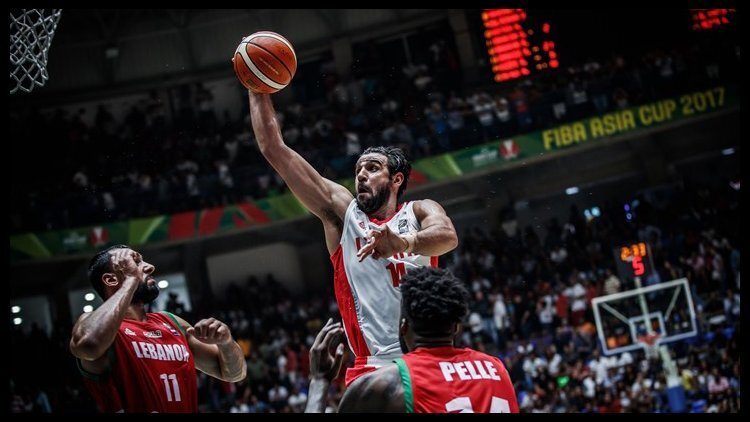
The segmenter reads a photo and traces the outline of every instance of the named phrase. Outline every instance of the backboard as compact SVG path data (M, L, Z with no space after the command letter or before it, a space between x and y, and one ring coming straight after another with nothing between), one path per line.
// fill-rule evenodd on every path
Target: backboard
M688 281L685 277L675 280L598 297L593 299L592 303L599 341L605 354L610 355L650 347L647 343L642 341L645 336L657 334L658 345L682 340L697 335L696 315Z

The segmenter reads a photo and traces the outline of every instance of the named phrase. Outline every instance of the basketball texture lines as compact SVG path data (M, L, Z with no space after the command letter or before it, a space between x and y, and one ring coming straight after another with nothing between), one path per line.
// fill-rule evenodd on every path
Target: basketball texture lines
M297 66L296 54L290 42L282 36L274 32L266 31L260 31L243 38L236 50L233 59L234 70L239 80L246 88L258 93L264 93L268 94L276 92L287 86L295 74Z

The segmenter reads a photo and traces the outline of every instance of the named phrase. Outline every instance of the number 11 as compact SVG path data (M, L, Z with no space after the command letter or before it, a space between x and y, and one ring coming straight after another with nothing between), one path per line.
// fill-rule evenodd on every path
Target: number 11
M179 385L176 378L176 374L160 374L160 379L162 379L164 383L165 391L166 389L167 400L170 402L175 401L180 402L181 400ZM169 380L173 381L172 382L172 387L170 390ZM174 401L173 397L172 390L174 393Z

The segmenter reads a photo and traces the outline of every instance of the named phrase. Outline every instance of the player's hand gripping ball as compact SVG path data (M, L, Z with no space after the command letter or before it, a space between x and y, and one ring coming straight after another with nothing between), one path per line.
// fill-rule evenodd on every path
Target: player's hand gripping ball
M232 60L235 72L240 82L248 89L254 92L268 94L277 92L287 86L295 74L297 66L296 54L290 42L282 36L274 32L266 31L260 31L243 38L236 50Z

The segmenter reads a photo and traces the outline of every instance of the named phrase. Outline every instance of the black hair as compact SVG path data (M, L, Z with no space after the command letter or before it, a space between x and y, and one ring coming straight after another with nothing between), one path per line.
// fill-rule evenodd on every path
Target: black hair
M469 294L463 282L457 278L449 271L445 269L429 267L419 267L408 271L402 278L400 288L402 295L402 311L416 333L423 336L441 336L451 333L452 324L461 322L468 312L468 306Z
M101 279L103 274L110 272L112 272L112 265L110 257L110 251L117 249L130 248L129 246L123 244L115 245L99 252L89 261L88 274L89 280L92 286L102 299L105 299L105 289Z
M400 198L406 189L410 175L411 169L411 163L407 158L403 150L397 147L389 146L377 146L367 148L360 156L372 153L376 153L386 156L388 161L388 167L391 177L400 171L403 175L404 179L397 193L397 198Z

